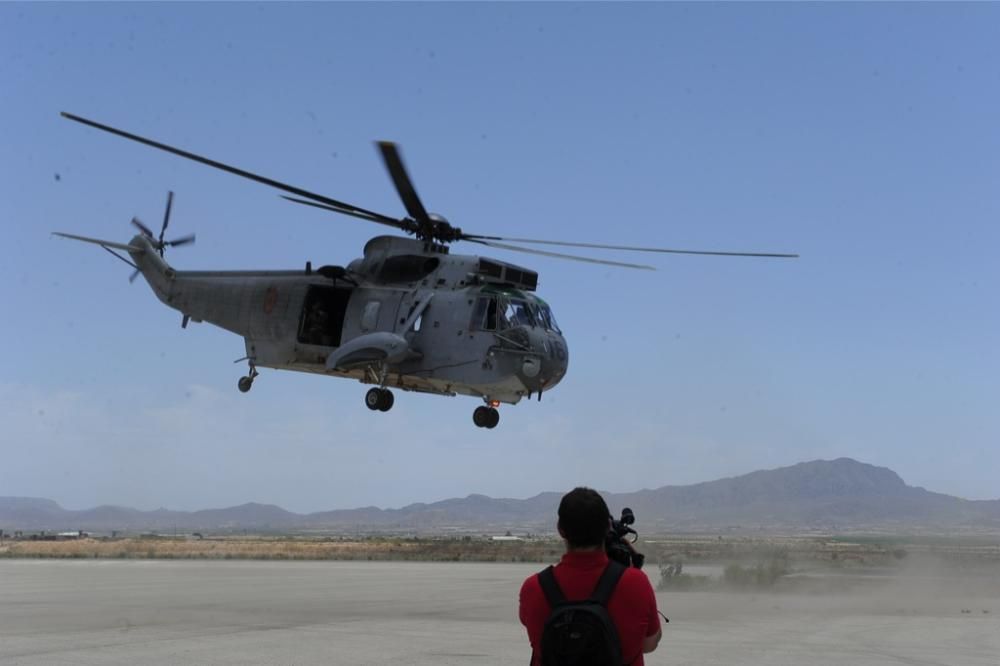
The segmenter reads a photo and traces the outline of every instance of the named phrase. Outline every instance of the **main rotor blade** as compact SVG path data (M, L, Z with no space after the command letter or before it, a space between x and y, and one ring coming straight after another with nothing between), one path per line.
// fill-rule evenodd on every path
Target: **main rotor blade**
M740 252L718 251L707 251L687 250L613 245L558 241L473 235L465 234L462 239L475 240L502 241L570 247L577 247L593 249L606 249L613 250L698 255L733 256L784 258L799 258L798 254Z
M409 215L414 219L421 222L428 221L430 217L421 202L409 177L396 144L386 141L381 141L377 143L382 158Z
M285 195L278 195L287 200L300 204L338 213L349 216L406 230L408 227L400 221L380 215L371 215L355 210L342 208L323 203L314 202Z
M653 266L627 263L593 258L521 247L476 238L464 237L463 240L476 243L495 248L532 254L584 262L589 263L644 270L656 270Z
M300 196L341 208L348 209L388 220L394 219L386 216L300 188L216 161L146 138L105 125L65 112L60 112L63 117L146 145L166 151L251 180Z

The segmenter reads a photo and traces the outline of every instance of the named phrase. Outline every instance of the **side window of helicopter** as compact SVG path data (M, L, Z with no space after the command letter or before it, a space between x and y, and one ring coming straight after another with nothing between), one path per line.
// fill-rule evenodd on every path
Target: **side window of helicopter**
M470 330L479 330L492 331L497 330L498 305L495 297L484 297L477 298L470 324Z
M487 298L481 298L476 299L473 309L469 324L470 331L475 331L483 328L484 319L487 305Z
M497 330L499 326L498 318L499 310L497 299L491 297L488 300L484 325L484 330Z

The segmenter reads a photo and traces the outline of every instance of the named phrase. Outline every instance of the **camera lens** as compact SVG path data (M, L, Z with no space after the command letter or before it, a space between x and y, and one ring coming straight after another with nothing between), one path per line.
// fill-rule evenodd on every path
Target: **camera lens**
M621 518L621 522L626 525L630 525L635 522L635 518L633 513L630 508L627 507L622 510Z

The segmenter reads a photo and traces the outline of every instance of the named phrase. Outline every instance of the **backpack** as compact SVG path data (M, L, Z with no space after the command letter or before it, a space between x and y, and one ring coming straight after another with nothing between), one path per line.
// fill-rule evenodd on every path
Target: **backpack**
M616 627L607 610L607 605L612 593L625 570L623 565L612 560L605 569L588 599L568 602L557 584L552 565L539 573L538 580L552 610L544 626L540 644L541 662L542 666L621 666L623 662L619 637Z

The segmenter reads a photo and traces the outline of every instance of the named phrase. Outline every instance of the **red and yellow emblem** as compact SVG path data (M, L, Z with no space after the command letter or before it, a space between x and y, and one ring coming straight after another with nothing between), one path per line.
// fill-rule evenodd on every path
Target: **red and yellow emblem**
M272 286L267 289L263 303L263 309L266 315L270 315L272 312L277 302L278 296L277 288Z

